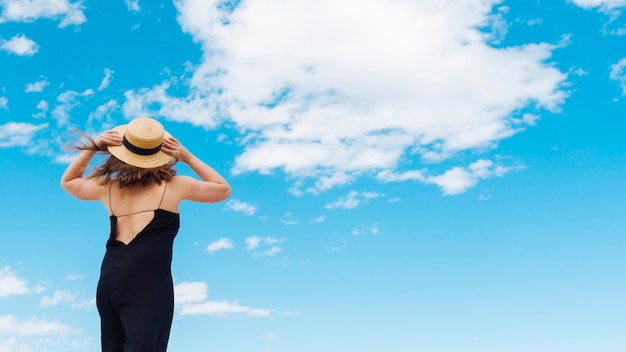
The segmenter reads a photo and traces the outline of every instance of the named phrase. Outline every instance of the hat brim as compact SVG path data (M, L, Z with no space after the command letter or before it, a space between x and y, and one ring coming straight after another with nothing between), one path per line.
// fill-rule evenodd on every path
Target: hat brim
M122 143L121 145L111 146L112 145L107 146L109 153L125 163L134 166L141 168L155 168L168 164L172 159L173 157L161 151L151 155L142 155L136 154L127 149ZM117 132L122 136L124 135L127 125L120 125L112 129ZM171 134L164 130L164 139L171 137Z

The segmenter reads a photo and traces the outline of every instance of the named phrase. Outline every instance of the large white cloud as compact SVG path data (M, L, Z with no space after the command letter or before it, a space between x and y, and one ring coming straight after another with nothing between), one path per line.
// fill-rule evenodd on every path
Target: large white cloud
M544 109L557 110L568 94L561 87L567 77L547 61L557 46L544 43L531 43L514 47L496 48L489 45L490 35L480 31L493 21L492 7L500 1L453 0L442 2L427 0L366 0L362 1L306 0L279 1L269 0L242 1L234 10L216 0L176 0L180 24L204 49L203 61L195 68L187 96L168 95L169 81L154 87L127 92L124 112L131 117L146 113L159 114L176 121L185 121L212 128L226 121L232 121L244 136L245 150L236 160L233 172L269 172L278 168L295 177L313 177L318 181L311 191L325 190L336 185L350 182L363 173L398 169L405 160L441 161L463 150L494 147L499 140L512 136L530 125L522 116L529 111L538 114Z

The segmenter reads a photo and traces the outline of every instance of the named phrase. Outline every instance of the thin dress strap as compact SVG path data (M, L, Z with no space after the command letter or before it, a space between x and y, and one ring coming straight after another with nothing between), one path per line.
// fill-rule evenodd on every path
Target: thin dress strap
M109 183L109 192L108 190L109 196L109 208L111 212L111 215L115 216L115 215L112 208L111 191L111 189L112 183Z
M164 198L166 190L167 190L167 185L168 185L167 181L165 181L165 185L163 193L161 199L157 208L158 209L162 208L161 207L162 202Z

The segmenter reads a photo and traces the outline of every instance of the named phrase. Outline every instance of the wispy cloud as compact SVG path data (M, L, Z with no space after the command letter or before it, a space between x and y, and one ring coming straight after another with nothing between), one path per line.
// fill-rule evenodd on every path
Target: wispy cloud
M571 2L583 8L589 9L592 8L599 8L606 11L626 7L626 1L622 0L571 0Z
M90 298L86 298L84 293L75 292L73 293L67 290L56 290L52 296L45 296L41 297L40 302L40 307L46 307L57 306L61 304L69 305L73 309L84 309L89 311L95 308L95 297Z
M188 95L168 94L169 90L180 92L181 84L169 79L155 86L127 92L123 112L131 117L140 112L160 115L172 120L213 128L226 121L235 124L244 134L243 153L236 158L233 173L266 172L280 168L294 181L307 180L302 186L314 194L382 170L400 170L407 157L419 161L438 162L466 150L484 151L496 147L498 142L524 130L519 123L522 110L538 115L547 110L557 111L569 94L564 87L567 76L548 61L560 45L543 43L497 48L490 45L494 38L479 29L489 22L497 40L503 37L507 29L503 16L493 19L492 2L475 2L456 0L450 2L374 0L360 3L358 7L345 8L331 0L293 0L290 6L277 6L273 0L263 0L228 8L216 6L216 2L200 0L175 1L182 29L191 34L204 50L203 61L195 67L192 78L187 81ZM302 194L296 187L293 194Z
M618 82L622 90L622 95L626 95L626 57L625 57L615 64L611 65L610 70L610 78Z
M37 81L32 83L27 83L25 87L25 92L28 93L37 92L41 92L43 91L45 87L49 85L49 82L44 78L42 78Z
M114 71L106 67L104 71L105 75L97 89L99 91L101 91L107 88L108 88L109 85L113 75Z
M369 234L376 235L380 234L380 230L378 224L379 223L375 223L371 225L361 225L357 228L352 231L353 236L354 235L362 235Z
M222 238L218 240L213 242L207 246L207 252L211 253L211 254L219 250L229 249L233 249L234 247L232 240L226 238Z
M275 245L283 241L273 237L266 237L252 236L245 239L246 246L246 250L253 251L253 257L274 256L282 252L282 247ZM263 248L259 247L263 246Z
M71 2L67 0L47 0L43 1L21 0L2 0L0 3L2 6L2 11L0 15L0 23L7 22L32 22L41 18L45 18L59 20L59 27L63 28L70 25L80 25L86 21L86 17L82 11L84 8L81 1Z
M340 198L335 201L325 205L325 209L352 209L357 207L361 202L365 200L377 198L383 196L382 194L375 192L362 192L352 191L347 195Z
M58 335L65 336L80 333L81 330L73 328L67 325L54 321L49 321L37 319L32 319L25 321L21 321L13 315L4 315L0 317L0 334L6 334L22 336Z
M313 219L312 221L311 219L311 223L318 224L319 224L325 221L326 217L326 215L322 215L318 217Z
M234 199L228 201L225 205L227 208L237 212L241 212L247 215L253 215L256 213L257 207L249 203Z
M64 126L69 123L70 117L69 112L75 107L80 105L80 102L76 100L79 98L86 98L91 96L95 93L92 89L88 89L82 92L72 91L67 91L60 94L57 98L57 104L51 113L53 118L56 120L58 126Z
M139 12L140 10L139 0L125 0L125 2L129 11L134 12Z
M280 222L286 225L296 225L300 222L297 220L296 220L292 214L288 212L280 219Z
M466 168L460 167L455 167L438 176L429 177L426 182L438 185L442 190L444 195L450 195L459 194L474 186L480 179L484 179L495 176L500 177L513 170L522 167L506 167L496 164L489 160L485 160L481 159L473 163Z
M214 301L208 300L208 286L203 282L183 282L175 286L175 300L177 309L180 315L211 315L227 317L228 316L241 316L264 317L268 317L272 314L271 310L259 308L253 308L239 304L237 301L232 302L227 300L219 301Z
M25 146L31 145L36 134L40 131L48 127L48 123L40 124L36 124L12 122L9 122L3 125L0 125L0 148L4 147Z
M457 166L450 169L439 175L429 175L427 170L413 170L401 172L397 172L389 170L384 170L378 173L377 178L380 181L385 183L394 182L400 182L414 180L426 184L434 184L438 186L442 189L444 195L453 195L462 193L475 186L479 180L494 177L501 177L511 171L523 168L522 166L505 166L497 164L490 160L480 159L466 167ZM531 120L531 117L526 118Z
M0 96L0 109L7 109L8 107L8 99L6 97Z
M32 40L23 35L17 35L8 40L0 40L0 49L4 50L10 53L21 56L31 56L37 53L39 48L37 44Z

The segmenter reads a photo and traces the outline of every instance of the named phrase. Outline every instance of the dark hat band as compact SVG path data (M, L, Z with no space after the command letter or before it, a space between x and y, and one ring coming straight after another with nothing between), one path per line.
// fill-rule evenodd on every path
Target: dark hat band
M127 140L126 136L124 135L123 139L123 143L126 148L130 151L136 154L145 156L157 154L161 149L162 145L160 145L154 148L149 149L137 147Z

